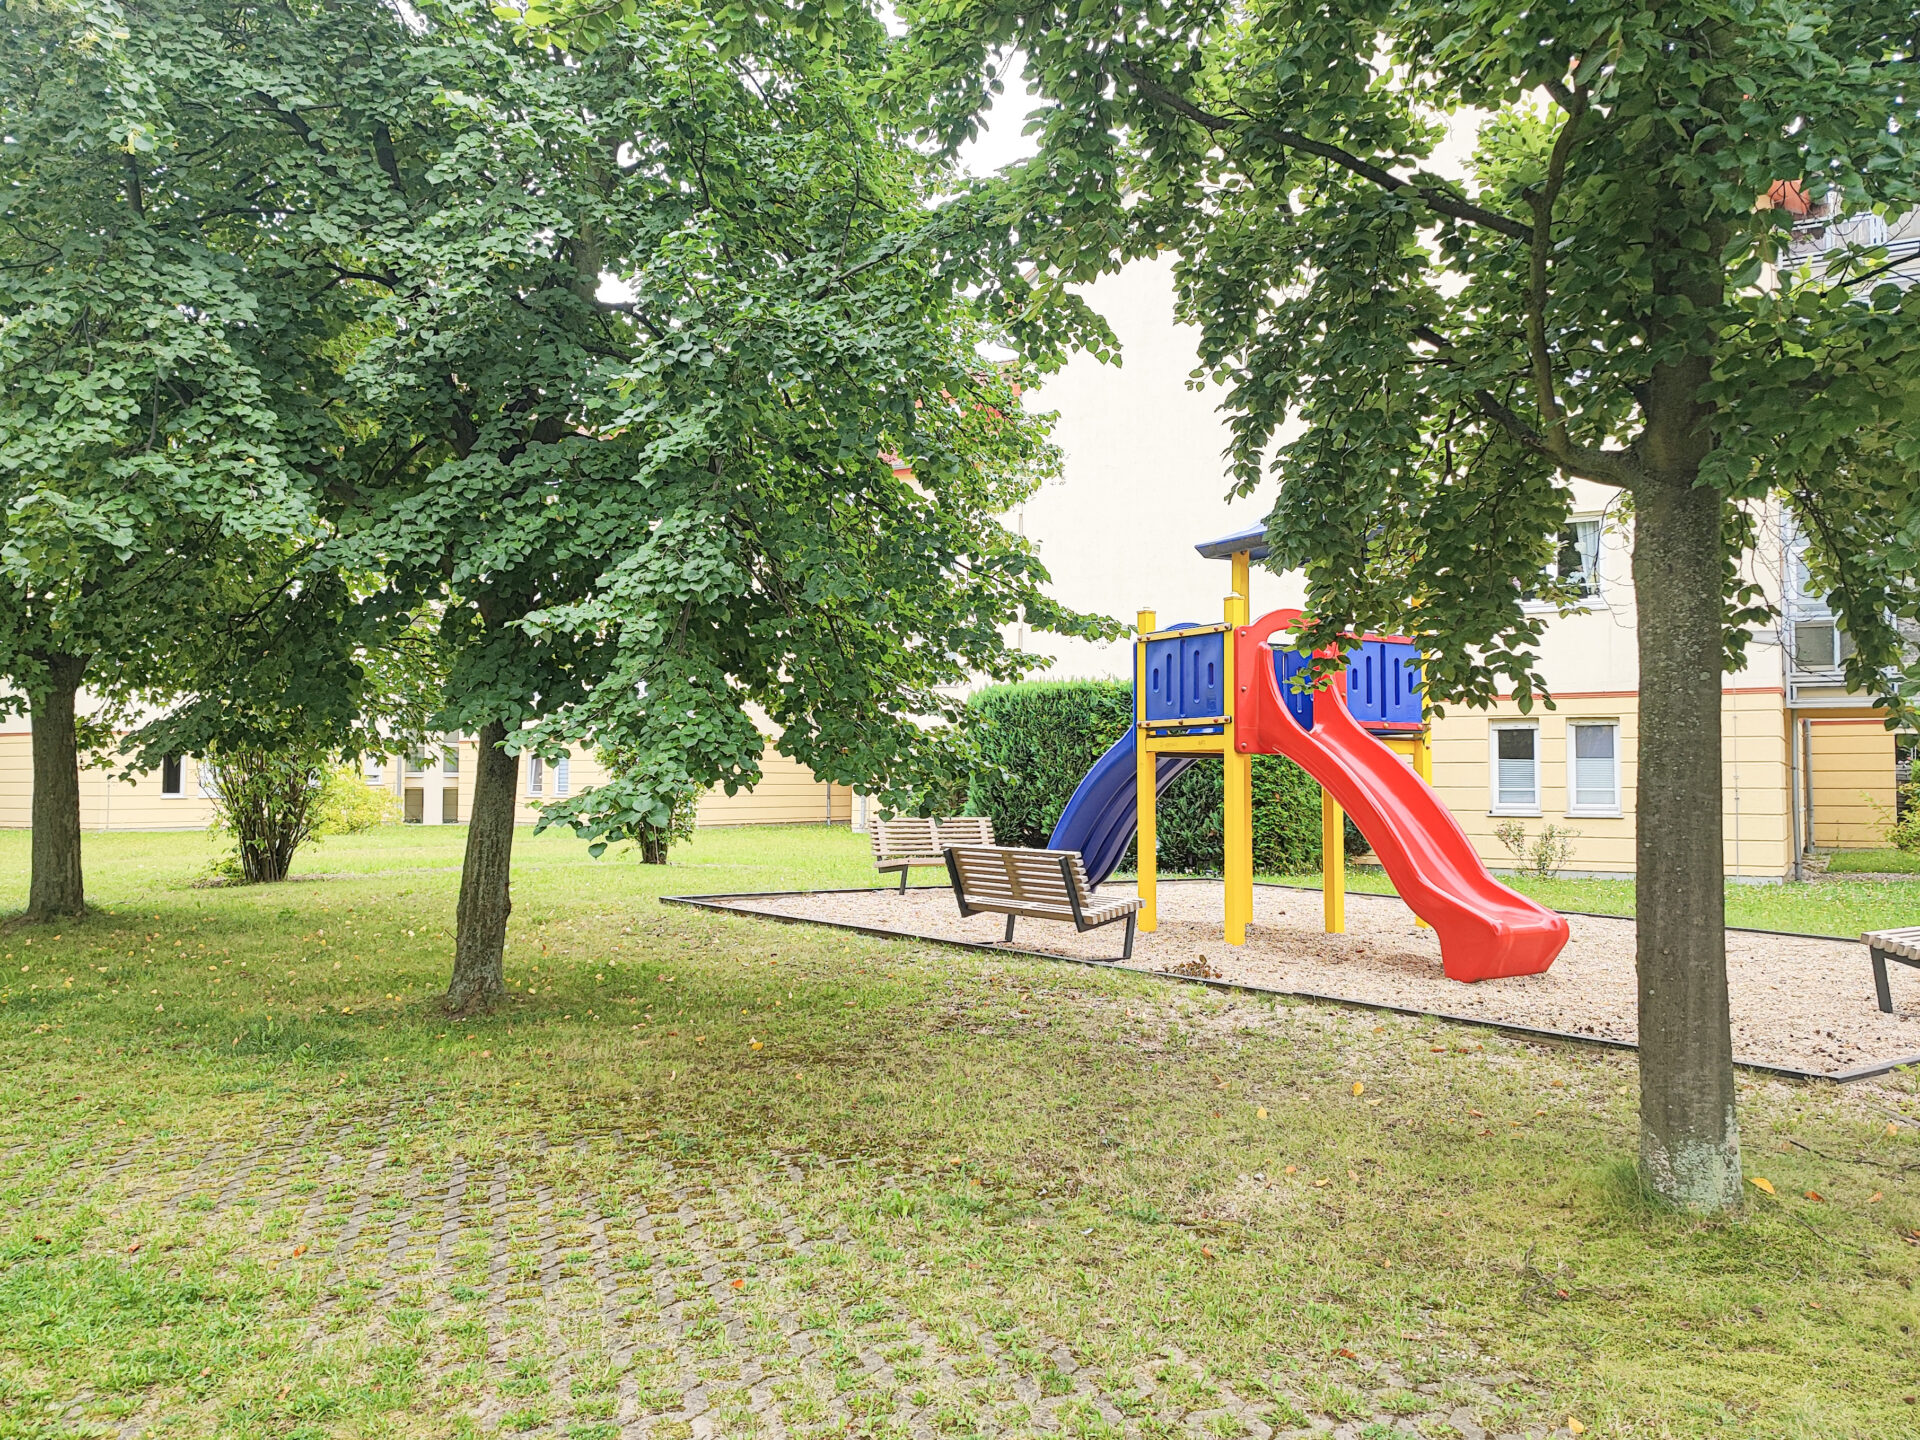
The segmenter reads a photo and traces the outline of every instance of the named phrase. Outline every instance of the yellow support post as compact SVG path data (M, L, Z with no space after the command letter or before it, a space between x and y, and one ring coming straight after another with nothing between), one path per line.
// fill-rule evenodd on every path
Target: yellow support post
M1224 926L1226 943L1242 946L1252 913L1251 755L1240 751L1237 744L1238 694L1235 670L1235 634L1230 630L1223 638L1223 694L1228 700L1229 719L1222 739L1224 810ZM1237 627L1248 624L1248 600L1243 588L1247 556L1241 552L1234 556L1236 593L1225 598L1224 623Z
M1412 767L1421 780L1431 788L1433 775L1430 727L1426 712L1426 705L1423 693L1421 704L1423 727L1414 739L1413 746ZM1416 928L1431 928L1426 921L1416 916Z
M1138 726L1146 717L1146 655L1144 642L1135 640L1136 751L1137 892L1142 904L1137 921L1140 932L1152 932L1157 929L1156 778L1157 759L1150 736ZM1139 635L1151 634L1156 628L1156 612L1143 608L1136 614Z
M1322 801L1323 885L1324 932L1331 934L1344 933L1345 866L1344 861L1344 815L1341 807L1323 790Z
M1250 551L1239 551L1232 554L1231 561L1231 586L1235 595L1250 605ZM1248 623L1246 617L1250 613L1250 609L1242 612L1241 624Z

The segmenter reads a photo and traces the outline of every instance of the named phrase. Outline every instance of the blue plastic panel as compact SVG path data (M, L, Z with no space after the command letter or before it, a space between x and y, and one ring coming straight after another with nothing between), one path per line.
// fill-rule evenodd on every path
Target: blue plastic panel
M1179 714L1185 717L1200 718L1221 716L1224 712L1224 634L1217 632L1181 641L1183 683Z
M1423 722L1419 689L1420 669L1417 647L1408 642L1368 639L1349 656L1345 682L1348 706L1355 719L1364 725L1416 725ZM1307 658L1286 649L1274 654L1275 672L1284 703L1293 719L1304 729L1312 730L1312 694L1293 691L1292 678L1309 664Z
M1146 692L1145 719L1162 720L1176 718L1183 713L1180 707L1182 641L1178 639L1146 641Z
M1287 710L1296 723L1306 730L1313 730L1312 697L1311 692L1296 692L1293 688L1293 677L1308 666L1310 658L1290 650L1280 650L1274 652L1274 663L1277 683Z
M1225 634L1217 632L1187 637L1173 637L1145 642L1146 720L1157 721L1214 717L1224 714L1224 674Z
M1380 646L1384 675L1382 718L1385 722L1400 724L1419 724L1424 720L1420 690L1421 678L1420 660L1417 648L1411 643L1396 641L1373 641L1368 643Z

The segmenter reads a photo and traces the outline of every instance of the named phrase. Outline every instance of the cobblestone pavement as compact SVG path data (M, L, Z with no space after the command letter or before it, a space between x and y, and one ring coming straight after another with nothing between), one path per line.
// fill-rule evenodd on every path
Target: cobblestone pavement
M1231 1381L1173 1345L1127 1359L1077 1353L1049 1338L1039 1316L980 1280L981 1305L942 1304L926 1258L883 1224L864 1232L847 1224L850 1161L803 1155L689 1155L654 1132L552 1127L507 1136L462 1128L443 1099L422 1096L369 1112L236 1110L218 1136L82 1133L0 1154L0 1194L10 1198L9 1226L43 1224L80 1206L98 1211L86 1248L121 1268L243 1279L266 1293L264 1328L283 1336L293 1373L169 1383L44 1396L48 1433L116 1435L462 1433L648 1440L1066 1436L1078 1440L1267 1440L1290 1435L1468 1437L1546 1430L1487 1431L1521 1394L1514 1376L1410 1377L1378 1365L1362 1385L1292 1369ZM904 1214L948 1174L858 1172L859 1184ZM336 1396L316 1412L311 1395Z

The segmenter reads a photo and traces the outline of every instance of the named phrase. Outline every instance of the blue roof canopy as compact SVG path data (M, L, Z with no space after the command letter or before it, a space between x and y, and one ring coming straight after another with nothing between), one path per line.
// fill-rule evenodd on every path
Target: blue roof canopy
M1210 541L1196 545L1197 552L1204 558L1217 559L1230 559L1235 553L1248 552L1252 560L1265 559L1270 552L1266 537L1266 527L1262 524Z

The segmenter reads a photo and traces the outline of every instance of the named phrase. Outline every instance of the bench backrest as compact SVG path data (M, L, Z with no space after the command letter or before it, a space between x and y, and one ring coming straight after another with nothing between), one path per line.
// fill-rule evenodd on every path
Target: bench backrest
M884 861L904 856L928 856L940 854L933 819L924 817L897 817L890 819L872 821L872 844L876 861Z
M1080 852L996 846L953 847L947 851L967 902L994 909L1016 909L1064 915L1092 906L1091 891Z
M957 816L940 818L935 825L940 849L950 846L993 846L995 842L991 817L983 816Z
M960 816L935 819L924 817L899 817L872 820L872 845L876 863L883 863L903 857L926 857L935 863L948 845L993 845L991 817Z

